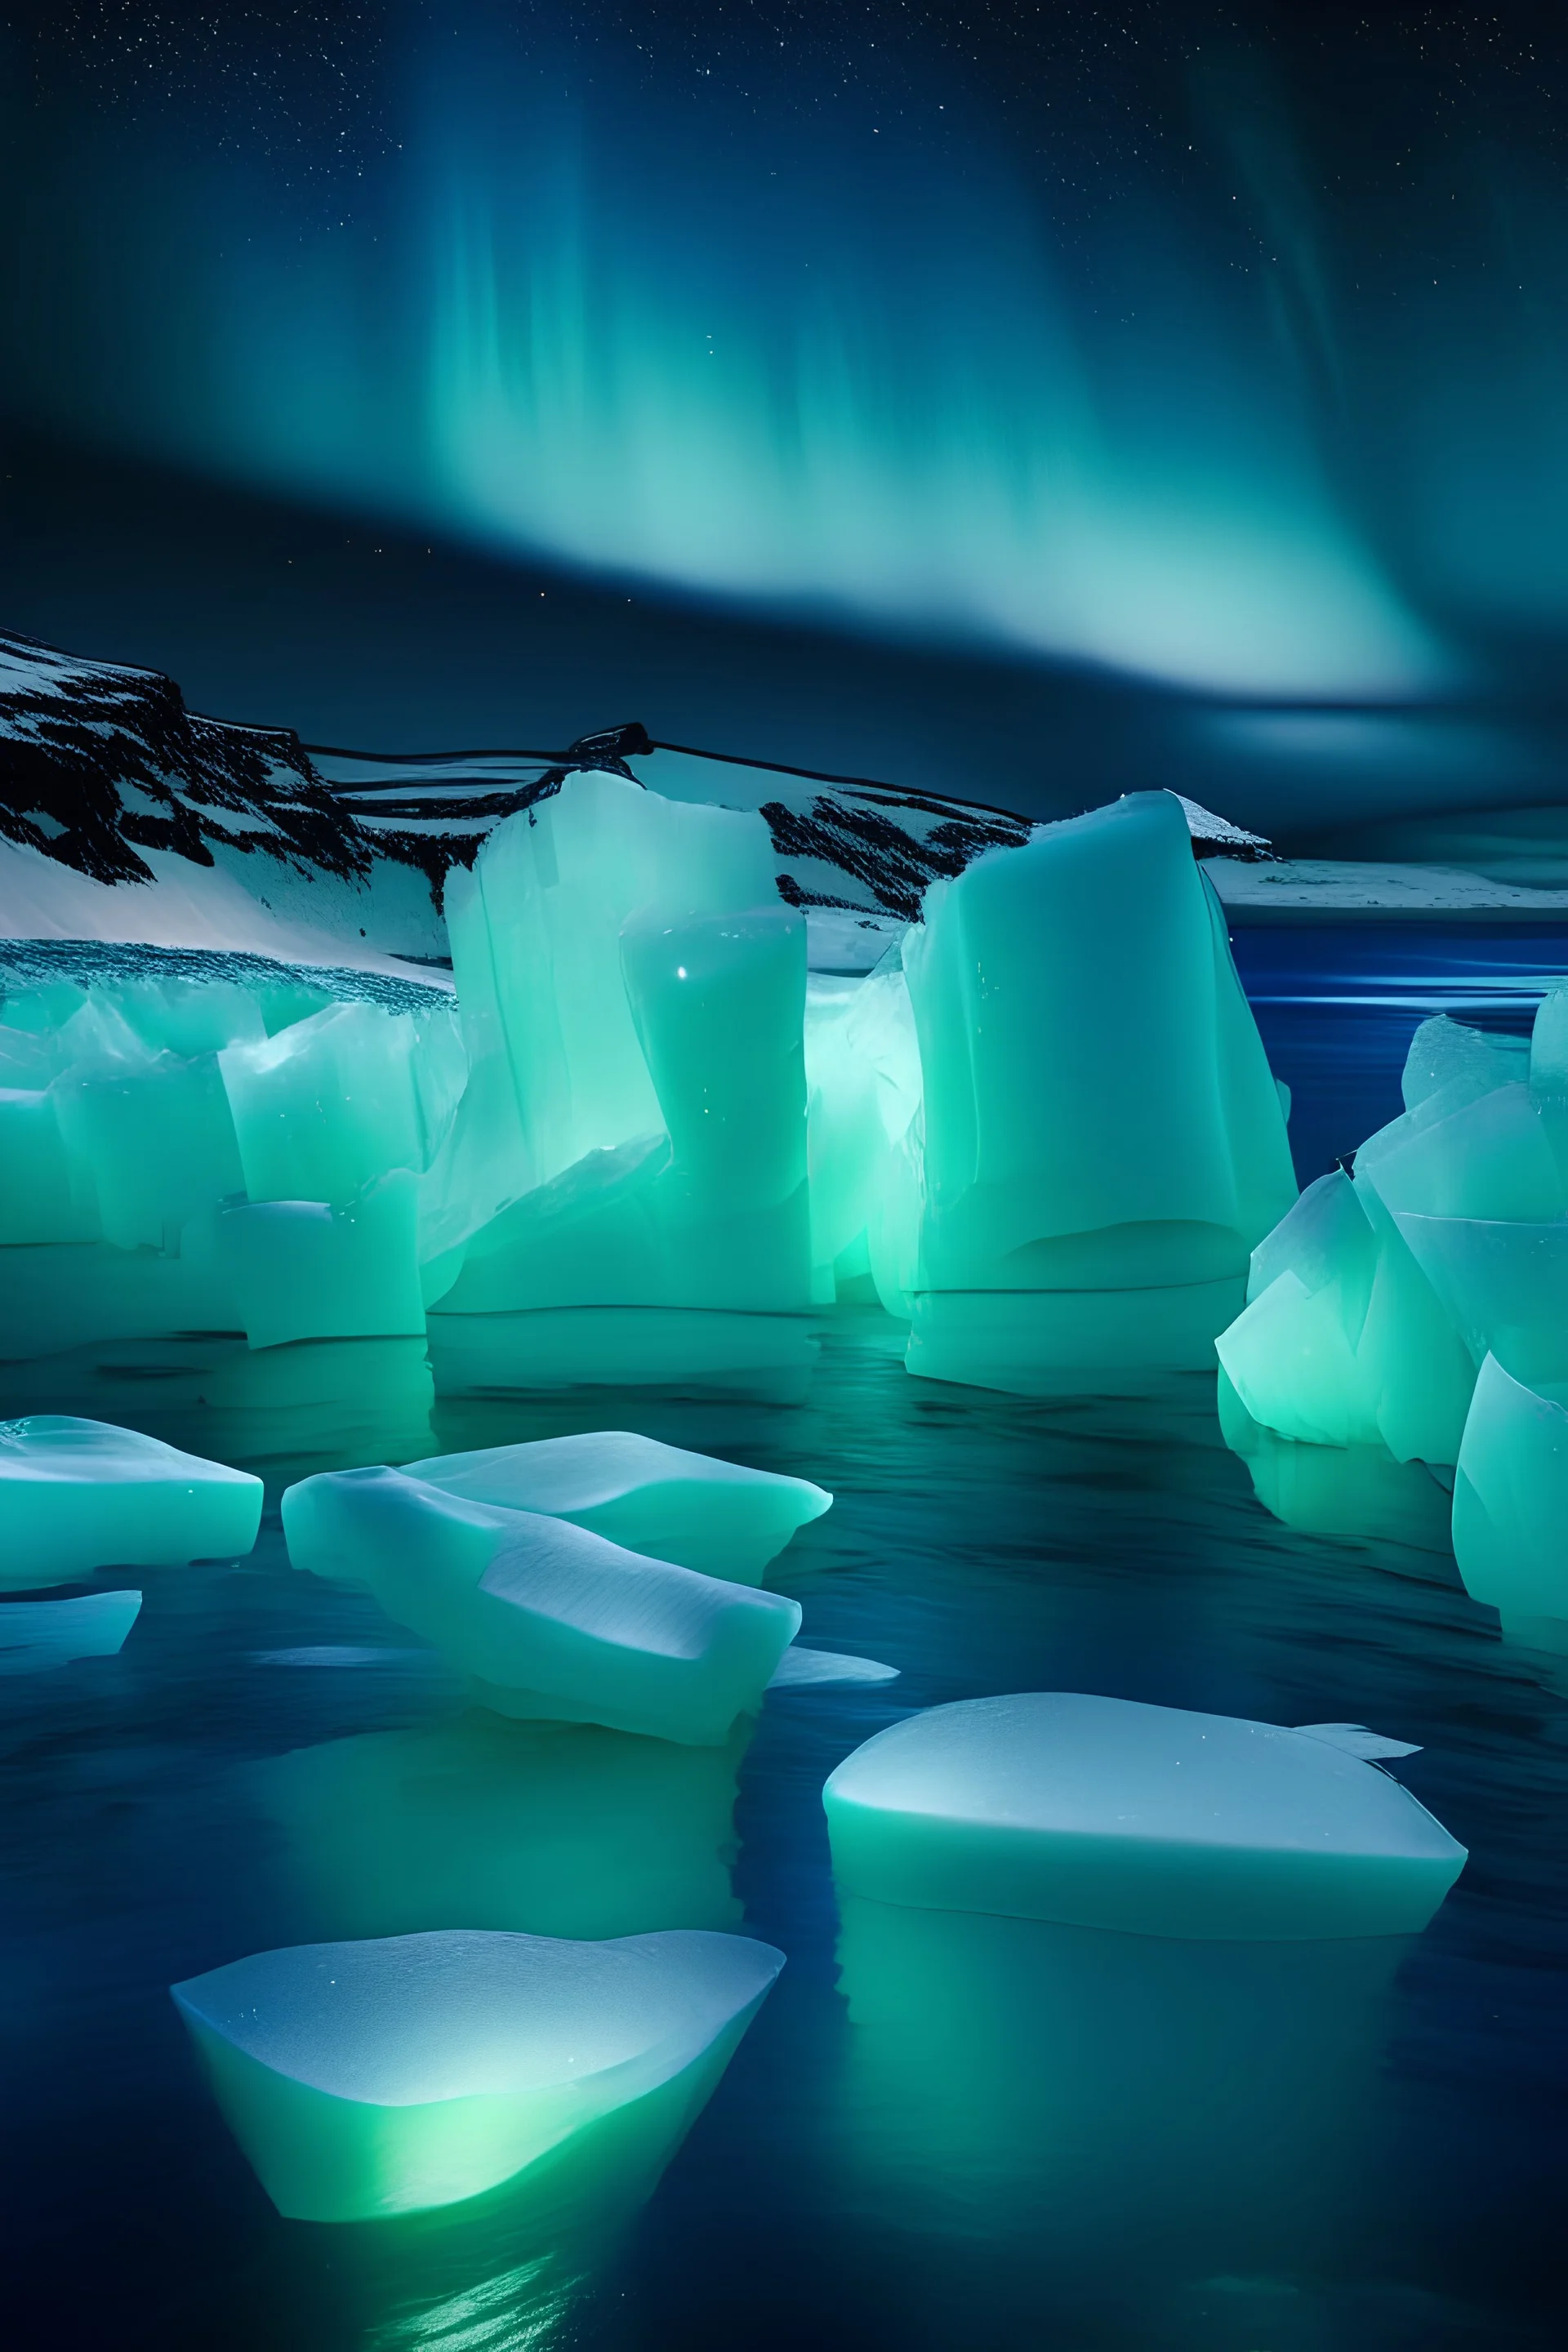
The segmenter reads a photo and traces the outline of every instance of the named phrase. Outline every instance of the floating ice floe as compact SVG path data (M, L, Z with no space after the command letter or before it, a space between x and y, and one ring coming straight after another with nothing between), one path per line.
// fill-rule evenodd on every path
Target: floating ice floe
M1568 1385L1527 1387L1489 1355L1481 1366L1461 1444L1454 1484L1452 1526L1455 1558L1470 1596L1499 1609L1505 1633L1543 1649L1568 1649Z
M500 1932L448 1931L361 1942L309 1945L258 1954L173 1987L224 2115L279 2211L290 2218L334 2222L370 2219L458 2202L512 2179L581 2132L668 2085L684 2094L670 2105L668 2156L695 2117L784 1961L776 1948L747 1938L699 1930L676 1930L589 1944Z
M824 1790L836 1875L851 1894L921 1907L998 1913L1168 1937L1276 1939L1402 1935L1423 1928L1461 1871L1467 1853L1403 1787L1363 1758L1414 1752L1352 1726L1296 1729L1081 1694L1026 1694L942 1706L883 1730L839 1765Z
M797 1602L628 1550L574 1521L471 1501L393 1469L318 1475L286 1491L282 1522L292 1562L326 1577L364 1582L392 1617L434 1643L475 1685L482 1704L515 1717L588 1722L692 1744L721 1745L739 1714L754 1712L802 1619Z
M753 1586L798 1529L830 1508L832 1496L804 1479L744 1467L623 1431L591 1433L415 1461L405 1465L405 1474L466 1500L568 1519L628 1549L724 1580Z
M142 1592L129 1590L75 1596L52 1601L28 1601L0 1604L0 1675L46 1671L81 1659L118 1654L141 1611Z
M183 1452L150 1436L91 1420L53 1414L0 1423L0 1585L14 1590L76 1580L100 1566L175 1565L247 1553L255 1544L264 1487L259 1477Z

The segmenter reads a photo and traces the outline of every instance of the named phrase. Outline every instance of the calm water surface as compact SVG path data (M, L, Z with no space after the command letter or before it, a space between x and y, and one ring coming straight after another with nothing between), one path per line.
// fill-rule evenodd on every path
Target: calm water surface
M826 1322L807 1401L787 1407L606 1392L436 1407L434 1442L450 1448L614 1424L821 1480L838 1498L773 1574L805 1608L805 1639L897 1664L895 1685L773 1698L752 1736L721 1754L492 1719L365 1599L291 1572L276 1526L280 1484L325 1462L431 1450L414 1390L395 1366L359 1370L335 1407L236 1400L203 1416L172 1349L105 1360L100 1410L267 1470L271 1507L258 1552L242 1565L143 1574L144 1610L121 1656L1 1680L8 2341L31 2347L282 2347L305 2352L507 2352L539 2347L1057 2347L1068 2352L1432 2352L1561 2343L1568 2167L1568 1677L1563 1663L1510 1648L1458 1587L1436 1507L1344 1506L1347 1523L1392 1532L1330 1538L1281 1525L1218 1433L1212 1381L1195 1377L1153 1406L1039 1405L910 1381L887 1319L858 1310ZM563 2175L545 2201L504 2191L444 2213L340 2230L278 2219L203 2089L165 1990L170 1981L268 1945L455 1924L593 1936L679 1925L735 1927L779 1944L790 1965L657 2193ZM1185 1946L835 1900L818 1792L839 1758L902 1712L949 1699L1025 1687L1082 1689L1291 1723L1352 1719L1422 1746L1400 1774L1471 1852L1468 1868L1426 1934L1412 1942L1268 1948ZM1531 976L1552 969L1550 941L1303 932L1237 935L1276 1066L1292 1084L1303 1177L1397 1108L1397 1068L1414 1021L1440 1003L1523 1024Z

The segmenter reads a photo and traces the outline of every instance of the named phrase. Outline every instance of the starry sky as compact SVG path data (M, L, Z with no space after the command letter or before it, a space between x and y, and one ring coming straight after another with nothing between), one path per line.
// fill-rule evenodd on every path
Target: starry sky
M1003 676L1037 681L1041 726L1075 743L1059 792L1123 770L1105 712L1183 705L1247 803L1341 816L1384 798L1542 800L1558 790L1568 558L1568 16L1543 8L1241 5L782 5L780 0L411 0L188 6L36 0L0 9L0 404L14 453L4 584L20 625L103 628L144 658L161 611L169 649L221 691L320 698L297 654L258 655L309 634L263 543L296 535L282 571L321 572L327 545L424 548L469 583L443 593L451 634L483 637L490 607L574 598L589 612L662 615L643 667L691 677L689 735L716 676L801 661L868 681L851 719L841 685L805 730L816 759L865 730L888 662L948 664L943 744L984 740ZM141 549L157 593L119 605L102 583L137 567L93 541L146 515L164 520ZM195 550L224 542L234 620L192 630ZM773 684L718 698L713 719L799 738ZM1381 714L1389 756L1346 760L1311 714ZM494 718L542 723L560 653L513 681ZM368 675L331 715L368 740L378 716ZM470 684L457 676L422 719L438 732Z

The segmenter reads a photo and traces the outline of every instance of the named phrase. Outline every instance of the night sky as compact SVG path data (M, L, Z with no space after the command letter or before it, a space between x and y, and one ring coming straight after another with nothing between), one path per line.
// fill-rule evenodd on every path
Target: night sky
M1163 781L1295 838L1407 808L1531 804L1559 797L1568 721L1568 18L1542 9L1144 6L403 5L148 6L55 4L0 12L5 616L11 626L174 671L198 704L370 745L552 740L635 714L663 734L1056 809Z

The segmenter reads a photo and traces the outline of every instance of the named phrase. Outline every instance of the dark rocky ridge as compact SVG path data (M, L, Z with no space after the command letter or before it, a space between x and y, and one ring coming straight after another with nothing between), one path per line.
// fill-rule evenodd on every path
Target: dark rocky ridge
M0 635L0 835L106 885L152 880L142 850L168 851L199 867L271 859L298 874L365 884L379 859L422 874L437 915L451 869L468 866L493 825L555 792L570 772L599 768L657 785L659 748L635 724L581 738L563 751L479 751L398 757L304 746L293 730L209 719L189 711L175 683L158 673L74 656L23 637ZM795 906L848 908L911 921L931 880L955 876L985 849L1022 845L1031 826L1012 813L856 779L833 779L779 769L776 793L760 804L780 862L779 893ZM1267 855L1267 845L1186 803L1195 854ZM726 772L750 763L666 746L712 762L713 799L726 800Z

